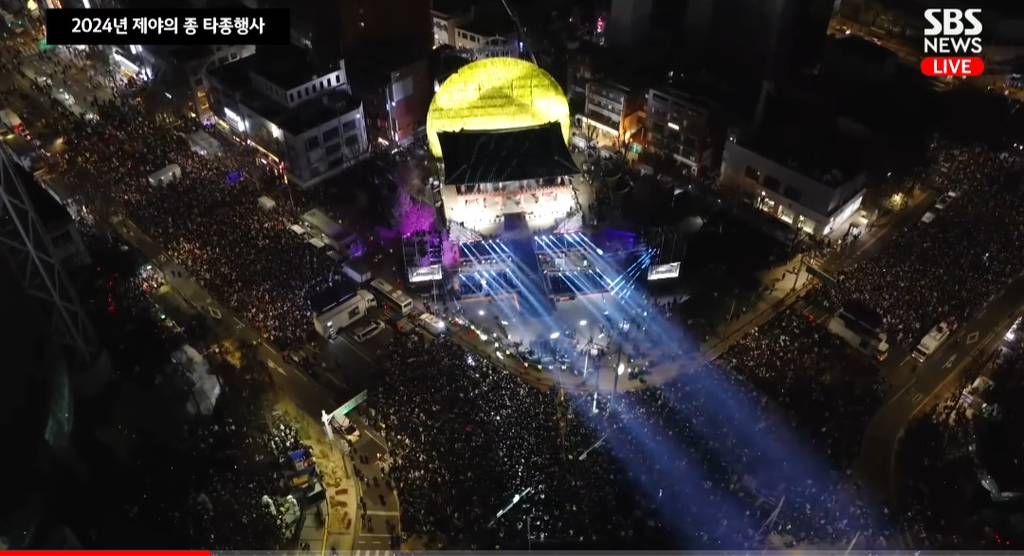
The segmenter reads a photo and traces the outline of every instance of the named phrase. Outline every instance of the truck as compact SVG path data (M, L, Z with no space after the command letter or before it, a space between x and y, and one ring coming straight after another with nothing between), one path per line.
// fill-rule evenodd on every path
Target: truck
M347 254L347 246L356 239L353 234L347 234L342 226L321 209L314 208L301 215L300 219L301 225L308 230L310 234L335 250L342 253Z
M366 264L360 261L350 260L344 263L342 270L345 275L357 284L362 284L370 281L373 277L371 270Z
M848 302L829 320L827 328L830 332L844 340L855 349L880 361L885 360L888 355L890 346L887 341L887 335L882 329L883 320L878 313L863 305L855 302Z
M323 337L330 340L335 338L340 330L345 328L361 319L370 307L376 307L376 300L372 293L365 290L358 290L340 303L313 317L314 329Z
M944 321L938 324L925 335L914 350L912 355L917 361L922 362L938 349L948 338L956 326L952 322Z

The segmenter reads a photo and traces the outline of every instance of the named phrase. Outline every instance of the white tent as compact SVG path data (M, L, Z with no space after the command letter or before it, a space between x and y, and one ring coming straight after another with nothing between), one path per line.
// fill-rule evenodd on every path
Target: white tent
M186 345L172 354L172 359L187 370L193 384L192 396L187 405L188 411L194 414L199 413L206 415L211 415L220 394L220 383L216 376L210 374L209 365L203 356L190 345Z

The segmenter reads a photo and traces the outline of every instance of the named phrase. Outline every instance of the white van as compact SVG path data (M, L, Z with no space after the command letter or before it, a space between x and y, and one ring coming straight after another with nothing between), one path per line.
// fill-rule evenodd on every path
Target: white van
M363 327L355 331L354 338L357 342L363 342L377 334L384 329L384 325L380 320L376 320Z
M446 329L445 324L440 318L428 313L420 314L417 319L420 325L431 334L435 336L439 336L444 333L445 329Z

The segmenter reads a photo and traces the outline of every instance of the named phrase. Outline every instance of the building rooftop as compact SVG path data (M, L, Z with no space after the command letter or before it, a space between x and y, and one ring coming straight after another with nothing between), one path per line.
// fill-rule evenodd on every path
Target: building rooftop
M507 130L443 132L438 134L443 156L446 185L461 185L504 182L557 177L580 174L579 170L573 161L562 134L560 124L553 122L537 126Z
M316 63L310 51L295 45L285 45L281 46L260 46L249 65L249 70L285 90L291 89L317 78L328 70Z
M340 89L325 92L322 96L301 103L286 111L275 123L289 134L297 135L311 128L328 121L333 120L360 107L361 103L349 93Z
M828 186L836 187L845 183L863 171L863 158L867 141L851 130L843 128L834 113L807 100L773 95L767 102L760 123L752 133L740 138L739 144Z
M256 56L251 56L232 63L221 66L210 71L210 76L217 80L226 89L238 95L241 102L264 118L275 123L279 127L291 135L297 135L313 127L356 109L360 106L360 102L347 92L341 89L335 89L291 107L282 104L253 87L250 76L250 68L260 63Z
M390 83L392 72L400 70L422 60L421 56L407 45L395 44L388 45L376 45L373 49L373 56L361 56L346 62L346 74L354 89L370 87L383 84Z

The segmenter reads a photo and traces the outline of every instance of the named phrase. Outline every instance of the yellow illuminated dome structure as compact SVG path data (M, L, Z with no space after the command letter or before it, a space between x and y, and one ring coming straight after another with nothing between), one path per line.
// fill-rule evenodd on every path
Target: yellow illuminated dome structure
M570 115L568 103L558 83L544 70L532 63L514 58L488 58L471 63L463 67L445 81L435 95L428 112L427 127L430 150L435 157L442 157L441 143L437 134L446 132L511 130L556 123L560 126L563 138L567 144L570 136Z
M578 212L570 180L581 173L567 147L570 134L570 116L568 103L560 87L548 73L530 62L511 58L489 58L468 64L447 79L435 95L428 112L427 129L431 153L440 160L443 171L441 197L451 237L460 243L500 233L507 237L515 230L525 233L557 228Z

